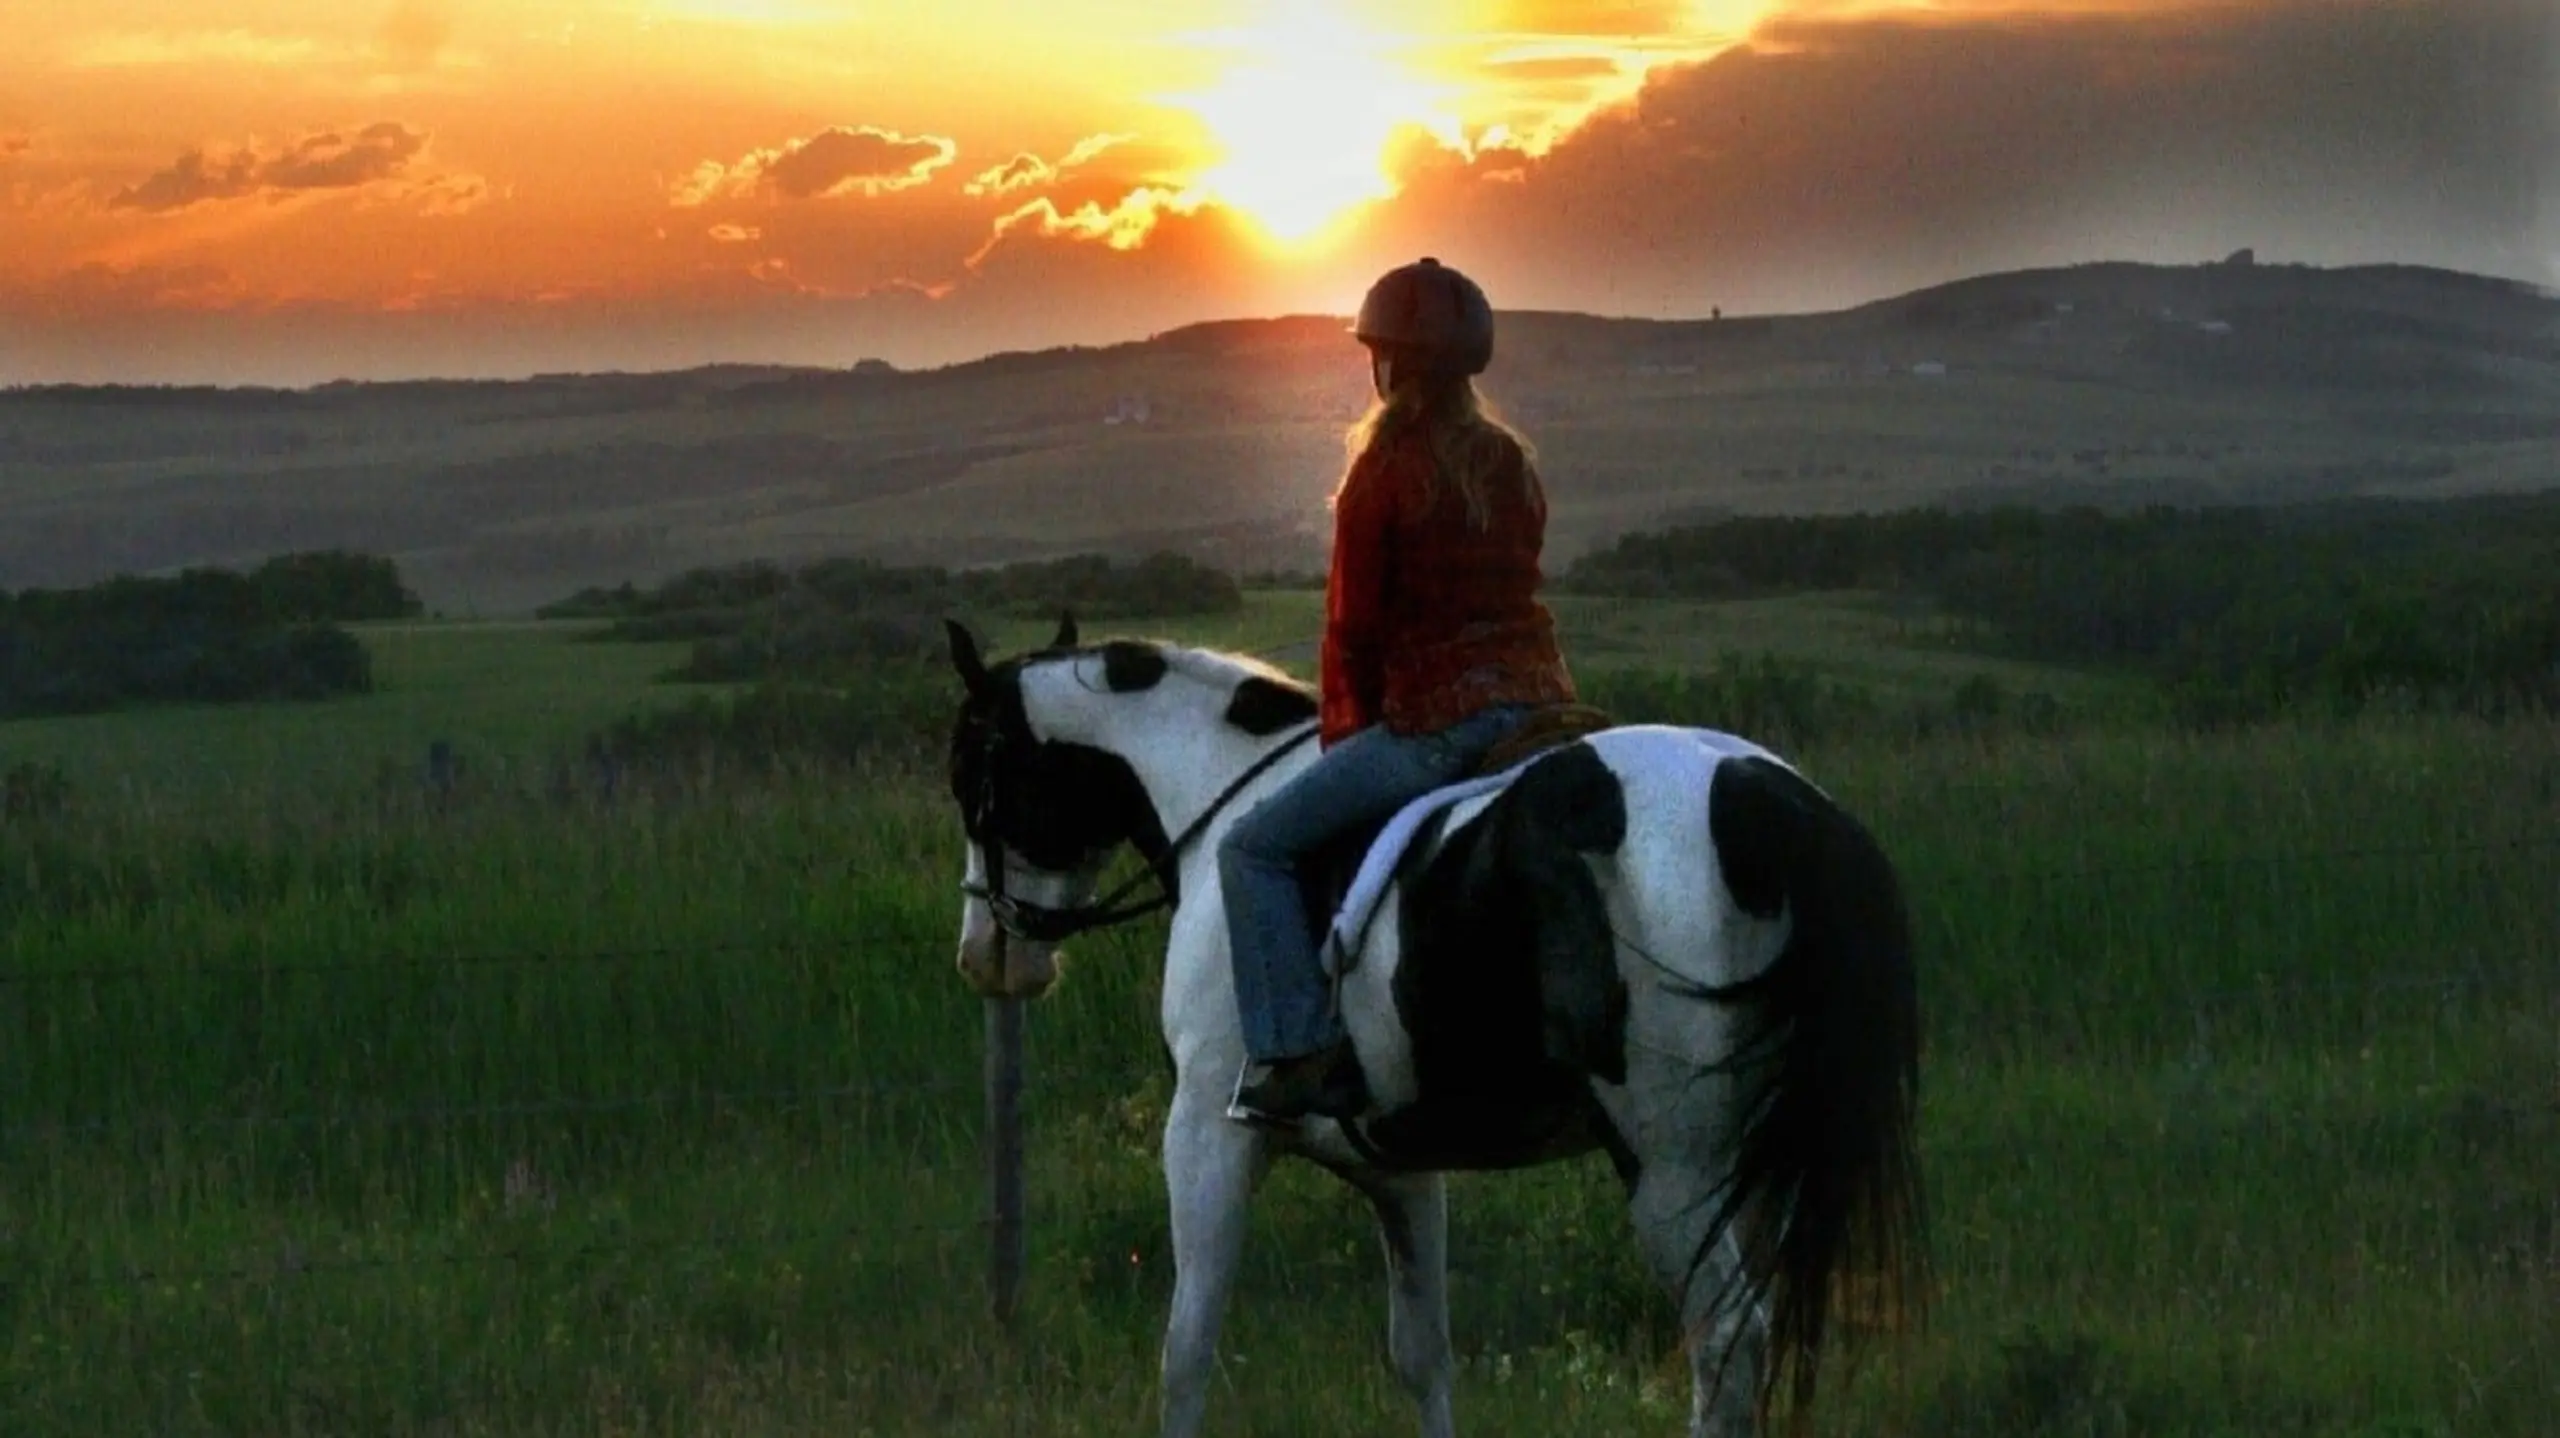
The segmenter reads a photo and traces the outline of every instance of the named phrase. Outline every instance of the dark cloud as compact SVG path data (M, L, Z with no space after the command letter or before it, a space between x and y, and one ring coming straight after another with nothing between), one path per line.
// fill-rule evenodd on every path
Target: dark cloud
M109 207L162 213L205 202L310 191L354 189L400 176L426 148L430 135L394 122L380 122L355 133L324 132L304 138L271 155L248 148L218 152L207 147L188 151L167 167L110 196Z
M956 157L955 142L940 136L912 135L868 125L857 127L834 126L774 148L755 150L731 165L709 160L672 188L672 201L679 207L698 206L719 198L744 198L762 193L795 200L830 198L855 193L872 196L921 186Z
M113 195L107 203L112 208L167 212L207 201L236 198L255 193L259 160L246 152L234 152L217 158L201 148L184 153L172 165Z
M2241 247L2320 262L2399 258L2546 279L2560 243L2550 230L2560 132L2553 66L2560 11L2543 0L2302 0L2284 5L2137 16L1782 20L1716 59L1658 71L1633 103L1601 115L1525 168L1515 155L1466 162L1440 151L1411 164L1408 193L1380 217L1381 253L1463 241L1536 303L1635 310L1815 307L2013 265L2101 258L2204 259ZM1485 184L1493 170L1517 171L1518 184Z
M870 127L856 129L830 128L787 149L766 167L765 176L774 189L790 198L811 198L832 194L857 185L893 189L920 182L952 159L955 149L951 141L933 137L914 137Z
M328 132L301 140L261 168L258 179L265 187L281 190L353 188L392 176L404 169L424 148L429 136L394 122L373 124L351 137Z

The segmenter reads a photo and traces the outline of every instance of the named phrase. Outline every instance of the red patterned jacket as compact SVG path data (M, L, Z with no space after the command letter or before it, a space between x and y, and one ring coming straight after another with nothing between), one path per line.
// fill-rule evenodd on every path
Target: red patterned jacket
M1380 442L1353 464L1337 502L1321 668L1321 741L1326 747L1375 722L1403 735L1439 730L1497 703L1560 704L1577 698L1548 609L1537 599L1546 510L1542 495L1520 482L1518 450L1512 448L1511 471L1489 484L1490 515L1481 531L1471 526L1464 501L1452 486L1432 487L1434 463L1426 436L1416 431Z

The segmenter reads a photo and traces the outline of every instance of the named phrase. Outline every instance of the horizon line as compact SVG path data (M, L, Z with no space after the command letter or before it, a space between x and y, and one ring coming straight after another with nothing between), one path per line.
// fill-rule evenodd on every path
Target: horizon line
M1144 347L1187 332L1222 325L1278 325L1324 321L1348 323L1350 313L1302 312L1209 315L1135 338L1068 342L1034 348L997 349L936 364L908 367L868 355L837 366L751 359L718 359L673 368L548 370L478 376L431 372L371 378L344 376L298 384L203 381L123 381L31 380L0 383L0 397L61 391L311 395L335 390L413 386L496 386L570 381L663 379L723 370L769 370L795 376L853 376L861 367L877 365L898 377L940 375L1001 361ZM1974 273L1827 309L1726 312L1712 305L1710 314L1650 315L1536 307L1495 308L1499 315L1593 320L1616 324L1702 325L1738 321L1808 320L1845 315L1967 285L2104 268L2155 270L2265 269L2343 274L2361 271L2409 271L2501 285L2535 298L2560 301L2560 288L2519 276L2402 260L2378 260L2326 265L2307 261L2256 258L2253 246L2240 248L2221 259L2179 262L2109 258Z

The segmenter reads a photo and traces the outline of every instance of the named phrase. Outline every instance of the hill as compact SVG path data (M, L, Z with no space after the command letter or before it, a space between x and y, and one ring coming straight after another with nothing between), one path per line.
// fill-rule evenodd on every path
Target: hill
M724 366L674 373L323 386L312 391L37 387L0 394L0 588L84 583L116 572L255 561L282 551L349 547L393 556L434 607L517 612L585 585L650 580L699 564L836 554L959 565L1084 550L1174 549L1241 570L1318 564L1342 429L1365 400L1365 375L1333 317L1198 324L1131 344L1000 355L931 371ZM1489 390L1539 443L1551 485L1558 561L1629 531L1721 512L1826 513L1917 504L2277 501L2359 494L2435 495L2560 484L2560 299L2511 282L2405 266L2326 269L2242 262L2197 266L2099 264L1979 277L1832 314L1655 321L1509 312Z

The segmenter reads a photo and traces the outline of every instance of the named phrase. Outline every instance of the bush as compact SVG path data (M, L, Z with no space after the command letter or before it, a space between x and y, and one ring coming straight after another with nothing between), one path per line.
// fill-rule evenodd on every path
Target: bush
M395 562L388 558L333 550L288 554L268 560L249 576L268 619L291 622L353 622L410 618L424 612L419 596L402 582Z
M217 619L182 613L159 616L54 616L50 622L0 621L0 718L88 712L153 703L234 703L273 699L312 700L372 689L369 654L355 637L332 624L273 625L242 618Z

